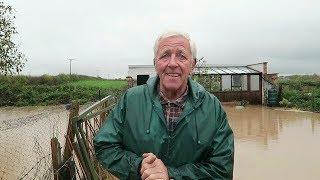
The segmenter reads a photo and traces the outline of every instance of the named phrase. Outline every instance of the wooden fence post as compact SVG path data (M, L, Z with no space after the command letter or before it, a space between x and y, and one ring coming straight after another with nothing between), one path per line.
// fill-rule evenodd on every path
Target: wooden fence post
M51 139L51 149L52 163L54 175L54 180L58 180L59 173L57 171L59 168L60 163L61 165L61 147L59 142L57 138L56 139L55 137Z
M71 143L73 143L74 139L73 124L72 125L73 121L72 123L73 118L79 115L79 103L77 102L73 102L75 103L72 103L69 116L69 121L67 130L66 141L64 150L63 155L63 160L64 162L69 159L72 155L72 146L68 143L68 138Z

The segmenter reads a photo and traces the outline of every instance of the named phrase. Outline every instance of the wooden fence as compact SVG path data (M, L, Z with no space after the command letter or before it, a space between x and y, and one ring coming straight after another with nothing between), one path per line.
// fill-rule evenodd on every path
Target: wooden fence
M109 173L100 165L95 156L93 142L93 138L102 125L108 114L115 104L115 99L109 96L94 104L79 114L79 103L72 103L70 111L68 128L65 138L66 141L62 155L60 145L56 137L51 139L52 160L52 164L54 172L54 180L63 179L94 179L92 180L101 179L117 179Z

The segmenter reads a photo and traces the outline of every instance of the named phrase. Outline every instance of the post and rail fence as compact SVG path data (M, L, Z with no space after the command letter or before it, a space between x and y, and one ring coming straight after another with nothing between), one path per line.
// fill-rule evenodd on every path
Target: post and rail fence
M79 114L79 103L72 103L69 116L69 122L67 132L65 137L66 141L64 147L63 154L61 154L61 148L57 138L53 137L51 140L52 162L54 178L55 180L64 179L90 179L94 180L103 179L117 179L109 173L100 165L95 156L93 142L93 138L104 122L109 113L115 105L115 99L111 96L107 96L86 109Z

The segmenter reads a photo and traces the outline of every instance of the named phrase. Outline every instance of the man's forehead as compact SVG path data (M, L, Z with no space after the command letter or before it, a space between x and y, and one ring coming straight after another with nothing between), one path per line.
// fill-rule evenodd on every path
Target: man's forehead
M189 41L186 38L173 36L174 37L169 37L161 39L159 43L159 47L160 49L165 48L165 49L174 47L185 49L190 49Z

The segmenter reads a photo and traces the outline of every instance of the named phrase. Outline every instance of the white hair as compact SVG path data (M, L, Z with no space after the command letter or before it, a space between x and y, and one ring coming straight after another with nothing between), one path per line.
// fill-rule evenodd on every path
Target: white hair
M154 59L155 59L159 48L159 44L160 40L166 38L175 36L182 37L188 40L190 47L193 61L194 60L196 60L197 55L197 51L195 43L192 41L189 35L190 34L174 31L166 31L158 36L157 40L155 41L154 48Z

